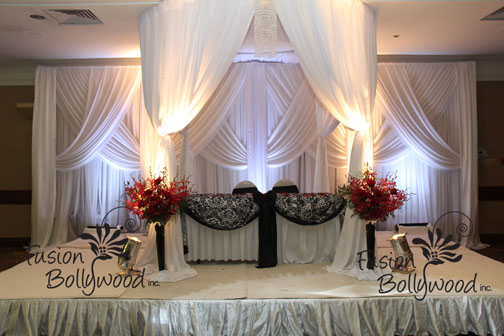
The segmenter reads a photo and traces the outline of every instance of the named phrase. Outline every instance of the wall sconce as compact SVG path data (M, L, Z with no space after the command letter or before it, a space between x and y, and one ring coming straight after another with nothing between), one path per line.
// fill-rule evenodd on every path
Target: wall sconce
M393 269L394 272L407 273L412 273L415 269L413 266L413 255L411 251L404 232L400 234L395 234L389 239L391 243L395 255L395 259Z
M140 272L133 269L136 262L136 260L142 241L136 237L127 237L127 241L124 245L121 254L118 259L118 266L122 271L118 273L125 276L135 274L140 274Z

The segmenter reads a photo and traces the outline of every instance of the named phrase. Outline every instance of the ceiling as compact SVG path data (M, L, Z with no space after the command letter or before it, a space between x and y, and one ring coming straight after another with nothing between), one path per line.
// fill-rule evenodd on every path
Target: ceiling
M138 19L143 11L159 2L155 0L108 0L104 1L90 0L0 0L0 60L59 59L120 58L140 57L138 30ZM365 0L377 12L377 33L378 55L481 55L504 56L504 20L496 21L481 21L482 18L504 6L504 0L480 1L415 1L407 0L399 1ZM34 14L45 15L43 9L89 9L105 24L99 25L59 25L51 19L37 20L28 17ZM279 29L278 50L283 51L292 50L283 29ZM250 30L239 52L245 53L253 52L253 29Z

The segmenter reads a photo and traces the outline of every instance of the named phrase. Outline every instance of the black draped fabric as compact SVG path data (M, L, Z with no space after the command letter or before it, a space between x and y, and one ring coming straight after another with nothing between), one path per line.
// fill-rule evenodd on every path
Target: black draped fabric
M153 224L154 226L155 231L156 235L156 247L159 271L161 271L165 270L165 238L164 229L165 229L164 225Z
M224 230L232 230L240 228L248 224L258 216L259 207L254 201L252 194L235 195L227 194L197 194L189 196L185 213L194 219L201 224L213 229Z
M325 193L321 193L319 194L277 194L277 197L275 201L275 209L280 215L288 220L301 225L316 225L321 224L338 216L344 208L346 204L344 199L341 197L336 195Z
M275 210L274 206L276 197L276 192L270 191L265 194L258 192L254 193L254 200L259 206L258 230L259 238L259 245L258 268L273 267L277 265L277 234Z

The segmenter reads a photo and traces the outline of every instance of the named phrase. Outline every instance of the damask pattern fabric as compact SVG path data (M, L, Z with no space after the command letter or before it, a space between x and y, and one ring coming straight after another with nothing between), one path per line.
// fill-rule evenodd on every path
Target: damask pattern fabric
M291 221L301 225L317 225L328 221L339 215L344 208L346 204L343 198L339 196L331 194L278 194L275 203L275 209L281 216Z
M213 229L222 230L233 230L245 226L258 216L259 209L258 205L254 202L252 195L248 194L241 195L219 194L199 194L189 197L186 212L189 216L196 220L201 224Z

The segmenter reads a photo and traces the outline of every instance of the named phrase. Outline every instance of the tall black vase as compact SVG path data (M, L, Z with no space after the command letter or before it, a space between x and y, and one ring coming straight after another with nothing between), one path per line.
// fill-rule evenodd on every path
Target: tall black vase
M376 229L374 224L373 223L370 223L366 224L366 233L367 255L367 268L373 270L375 266L375 235L375 231Z
M157 223L154 224L154 226L156 234L156 246L158 261L159 271L161 271L165 269L165 250L164 245L165 239L164 230L164 226Z

